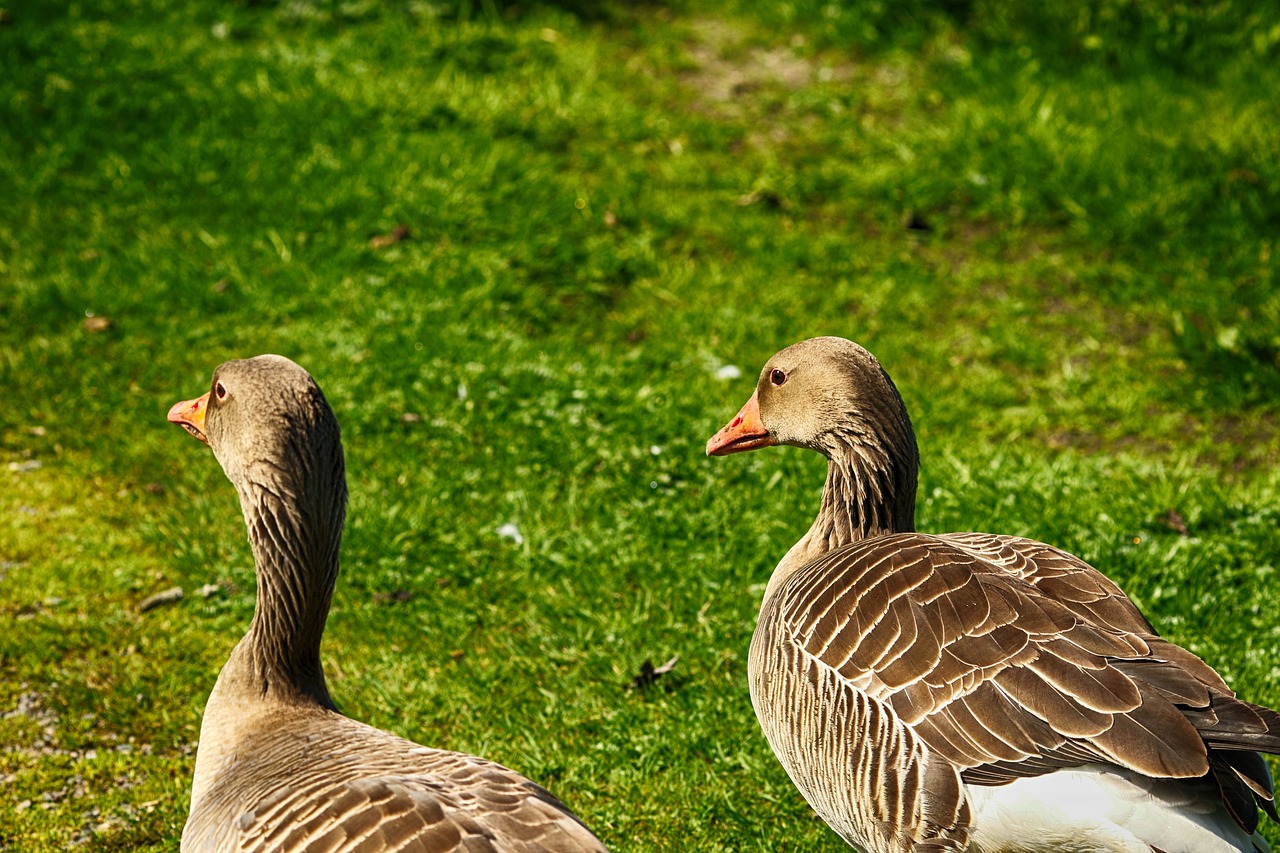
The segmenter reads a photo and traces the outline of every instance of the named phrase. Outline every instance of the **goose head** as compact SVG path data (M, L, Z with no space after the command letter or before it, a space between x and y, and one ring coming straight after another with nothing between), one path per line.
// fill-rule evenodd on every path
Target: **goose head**
M283 356L264 355L253 358L225 362L215 370L209 391L198 398L181 402L171 407L167 418L210 446L219 463L244 500L262 490L303 503L308 496L343 492L343 457L338 422L319 387L307 371Z
M830 456L867 446L890 448L904 453L916 450L907 412L898 391L874 355L855 343L838 337L818 337L796 343L775 354L763 367L754 393L736 417L707 442L707 454L718 456L779 444L805 447Z
M762 368L755 391L737 415L707 442L707 455L719 456L776 445L800 446L823 454L830 462L823 512L816 525L846 530L855 538L875 533L911 530L913 526L919 454L911 422L899 392L875 356L857 344L839 337L818 337L796 343L778 352Z

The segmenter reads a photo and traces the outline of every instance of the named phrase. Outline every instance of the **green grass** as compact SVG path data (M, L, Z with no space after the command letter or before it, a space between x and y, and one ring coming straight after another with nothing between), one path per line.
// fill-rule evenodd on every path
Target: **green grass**
M1280 13L1274 3L1171 4L1115 0L1016 15L988 2L717 4L704 0L648 5L324 2L19 2L0 15L0 682L0 849L177 849L203 699L252 612L253 574L234 492L207 451L164 420L169 404L202 392L219 361L273 350L294 357L320 380L343 425L352 495L342 574L325 646L333 693L349 714L429 744L484 753L550 785L616 850L841 850L800 799L759 736L746 691L745 654L764 581L816 510L822 461L793 449L708 461L702 444L748 397L759 365L778 348L813 333L850 336L878 353L908 400L924 454L918 527L932 531L979 529L1035 536L1075 551L1119 580L1167 635L1204 656L1247 698L1280 707L1280 576L1280 245ZM625 689L642 664L680 655L677 671L648 692ZM173 585L187 591L181 603L139 614L141 599ZM402 224L410 238L371 246ZM740 366L742 379L716 379L723 364ZM496 535L514 522L522 544Z

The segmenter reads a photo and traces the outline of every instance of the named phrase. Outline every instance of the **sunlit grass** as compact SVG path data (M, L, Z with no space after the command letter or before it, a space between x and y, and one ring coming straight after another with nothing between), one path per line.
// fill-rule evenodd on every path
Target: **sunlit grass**
M0 30L0 606L0 849L177 849L203 699L253 610L253 572L234 493L206 449L164 421L169 404L201 392L219 361L273 350L296 358L319 379L343 426L352 496L339 586L324 648L333 692L347 713L426 743L487 754L547 783L617 850L838 850L841 844L805 807L759 736L745 687L745 654L765 579L816 509L822 461L789 448L708 461L703 443L748 397L759 365L778 348L809 334L844 334L872 348L895 378L915 419L923 455L919 528L978 529L1035 536L1073 550L1117 578L1168 636L1205 656L1248 699L1280 706L1280 630L1269 605L1280 593L1278 290L1277 43L1252 7L1145 9L1146 29L1100 1L1065 19L1052 10L1016 18L982 4L814 3L611 7L337 3L13 3ZM628 688L644 663L677 656L676 671L645 692ZM181 602L141 614L143 598L178 585Z

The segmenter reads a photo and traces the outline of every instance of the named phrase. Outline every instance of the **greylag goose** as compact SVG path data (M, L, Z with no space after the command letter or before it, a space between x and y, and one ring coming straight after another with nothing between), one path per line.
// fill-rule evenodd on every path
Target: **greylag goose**
M220 672L204 712L182 851L297 853L304 851L606 851L604 845L553 795L514 771L482 758L422 746L343 716L329 697L320 656L320 644L339 567L339 551L347 496L343 453L337 421L315 380L298 365L278 355L224 362L214 373L210 392L172 407L167 418L208 444L238 493L257 570L257 601L251 626Z
M1268 850L1257 828L1259 807L1277 819L1270 774L1259 752L1280 752L1280 714L1237 698L1215 671L1193 654L1159 637L1133 603L1103 574L1071 554L1030 539L978 533L927 535L913 531L918 458L912 426L897 388L872 354L843 338L814 338L781 350L763 367L755 392L736 417L707 442L708 455L722 455L785 443L818 451L830 461L820 511L808 532L782 558L767 585L747 661L751 698L767 741L811 807L852 847L876 853L913 851L1195 853Z

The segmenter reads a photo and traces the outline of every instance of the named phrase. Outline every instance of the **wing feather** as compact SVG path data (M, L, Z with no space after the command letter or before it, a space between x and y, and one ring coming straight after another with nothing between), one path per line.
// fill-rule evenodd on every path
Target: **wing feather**
M236 849L245 853L455 853L482 851L604 850L603 846L548 792L511 771L463 754L418 749L424 765L437 765L420 774L377 774L377 757L348 773L326 773L320 783L274 784L270 793L239 816Z
M789 634L802 650L888 705L937 753L963 770L967 779L993 783L1095 761L1107 761L1151 775L1179 778L1204 775L1209 770L1208 751L1198 725L1212 738L1217 724L1197 710L1236 702L1218 675L1195 656L1158 638L1144 617L1115 584L1078 558L1033 540L982 534L949 535L898 534L864 541L832 551L796 573L782 589L781 612ZM1253 749L1280 730L1241 711L1232 717L1239 749ZM1244 772L1249 781L1269 791L1269 779L1263 783L1252 765Z

